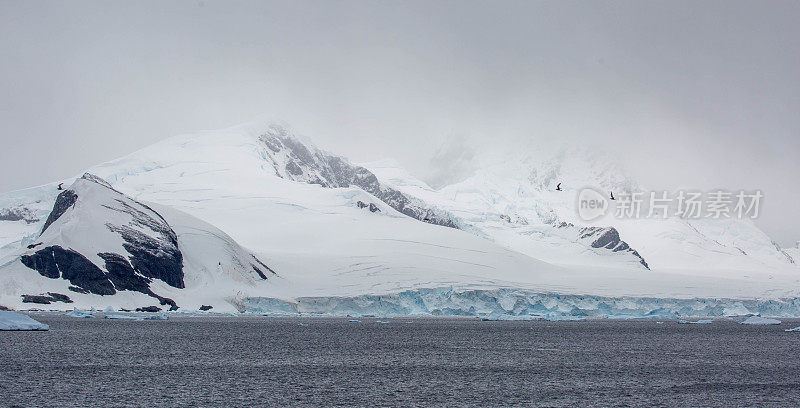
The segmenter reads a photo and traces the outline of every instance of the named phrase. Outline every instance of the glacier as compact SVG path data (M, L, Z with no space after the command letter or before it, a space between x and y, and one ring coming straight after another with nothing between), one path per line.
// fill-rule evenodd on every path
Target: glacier
M258 297L245 297L234 302L241 313L288 315L367 316L384 317L407 316L462 316L485 317L495 320L517 320L534 319L557 320L577 320L591 318L653 319L705 318L749 315L780 317L800 317L800 298L759 300L755 299L696 298L681 299L671 298L609 297L539 293L515 289L478 290L454 290L450 288L420 289L382 295L363 295L351 297L300 297L292 300ZM772 320L753 316L741 322L745 324L757 324Z

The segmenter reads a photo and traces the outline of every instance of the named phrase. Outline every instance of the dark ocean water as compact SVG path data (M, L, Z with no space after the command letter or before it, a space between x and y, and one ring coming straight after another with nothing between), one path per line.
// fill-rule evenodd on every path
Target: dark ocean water
M347 319L307 319L251 317L189 317L158 321L129 321L75 318L52 315L34 316L52 327L49 332L0 332L0 406L37 407L131 407L367 406L474 407L526 406L559 407L586 406L771 406L800 407L800 333L786 333L783 329L800 325L800 321L786 321L780 326L742 326L728 320L708 325L680 325L671 320L659 325L654 321L520 322L487 322L469 319L390 319L388 324L377 324L375 319L362 319L362 323L349 323Z

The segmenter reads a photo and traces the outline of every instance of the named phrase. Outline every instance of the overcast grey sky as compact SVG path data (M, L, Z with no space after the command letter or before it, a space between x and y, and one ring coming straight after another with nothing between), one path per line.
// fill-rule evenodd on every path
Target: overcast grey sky
M60 179L175 134L227 127L264 115L284 121L325 148L361 161L393 156L421 178L429 177L431 153L448 137L457 136L505 147L554 140L605 145L647 186L708 188L761 189L766 193L760 225L783 245L800 239L798 175L800 167L800 2L763 1L562 1L542 2L460 1L416 2L286 1L75 1L53 2L0 0L0 145L2 149L0 192Z

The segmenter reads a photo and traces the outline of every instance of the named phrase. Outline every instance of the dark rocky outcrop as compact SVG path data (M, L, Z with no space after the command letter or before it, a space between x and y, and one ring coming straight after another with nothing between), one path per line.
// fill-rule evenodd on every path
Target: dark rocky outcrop
M201 305L199 309L199 310L203 311L207 311L212 309L214 307L210 305Z
M293 137L283 128L274 126L267 132L260 139L267 148L266 154L275 167L278 176L297 181L320 185L327 188L348 187L355 186L371 194L401 213L418 220L437 225L458 228L457 224L447 213L427 207L421 200L414 198L381 183L373 173L364 167L353 165L342 157L330 155L312 147L310 148ZM282 151L285 155L274 155Z
M79 293L103 295L113 295L119 290L128 290L141 292L157 299L163 305L169 305L171 310L179 308L173 300L156 294L149 288L150 280L137 274L124 257L118 254L108 253L97 254L105 260L108 273L100 269L79 253L59 246L53 246L42 249L31 255L23 255L20 261L28 267L37 271L43 276L54 279L62 278L71 281L70 290Z
M24 265L39 272L43 276L54 279L62 278L69 281L74 286L93 294L104 295L113 295L116 291L112 283L104 272L81 254L70 249L65 249L56 245L39 250L31 255L23 255L20 260Z
M152 312L152 313L156 312L160 312L162 309L155 306L146 306L148 307L144 307L136 308L136 312Z
M109 230L119 233L125 242L122 247L131 254L131 262L134 269L144 276L161 280L171 286L178 288L184 288L183 276L183 256L178 247L177 235L163 218L150 208L138 203L155 215L146 213L121 200L117 200L119 205L114 207L106 206L106 208L126 213L132 216L132 223L137 226L151 230L161 238L156 239L139 231L127 225L118 226L110 224L106 224Z
M73 303L73 301L66 295L61 294L52 292L48 292L47 294L37 295L22 295L23 303L50 304L54 302Z
M376 204L372 203L367 204L362 201L358 200L356 204L360 209L368 208L370 212L375 213L375 212L379 212L381 211L379 207Z
M268 271L274 275L277 275L276 272L269 267L256 257L257 256L252 255L253 260L255 261L257 265L253 264L251 264L251 266L256 273L263 279L266 280L267 278L266 274L260 269L262 268Z
M592 248L604 248L616 252L627 252L639 259L639 261L645 268L649 269L648 265L642 256L635 250L628 245L625 241L621 240L619 233L614 227L586 227L580 229L580 239L590 239Z
M23 300L21 301L24 303L47 304L51 304L50 303L55 300L52 297L43 295L22 295Z
M78 287L74 286L70 286L69 285L68 290L78 293L85 294L89 294L89 291L85 289Z
M48 227L65 213L68 209L74 205L78 197L74 191L70 190L65 190L58 195L52 211L49 215L40 233L43 233Z
M73 301L66 295L53 292L48 292L47 294L52 297L55 301L67 303L73 303Z
M0 221L25 221L28 225L39 221L32 211L26 208L22 207L20 208L0 209Z

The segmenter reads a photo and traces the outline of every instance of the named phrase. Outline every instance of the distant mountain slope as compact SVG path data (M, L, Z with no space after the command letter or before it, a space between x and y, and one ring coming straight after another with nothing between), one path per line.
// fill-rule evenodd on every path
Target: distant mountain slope
M430 207L418 198L411 197L383 184L366 168L350 164L345 158L328 154L307 143L302 143L282 127L272 126L259 138L267 147L265 152L273 164L277 175L283 178L315 184L330 188L335 188L356 186L378 198L399 212L415 219L437 225L457 228L456 222L448 214Z
M672 217L665 219L619 219L609 215L594 222L586 222L579 218L576 205L578 192L587 187L620 195L626 192L641 191L639 184L608 157L600 153L583 148L560 151L557 155L540 158L531 153L524 153L504 162L485 166L466 180L434 190L389 160L363 164L390 186L445 210L459 218L462 228L520 252L555 264L576 265L624 265L633 260L650 269L695 271L702 274L725 275L735 270L737 274L776 269L797 274L797 265L789 254L778 246L748 219L706 219L688 220ZM603 240L591 239L602 230L608 234ZM613 237L615 243L609 246L605 239Z

